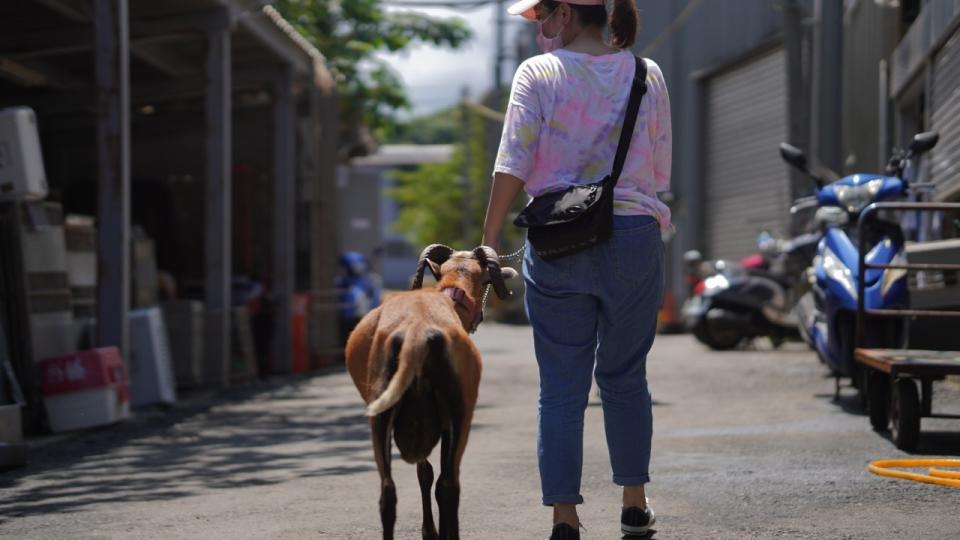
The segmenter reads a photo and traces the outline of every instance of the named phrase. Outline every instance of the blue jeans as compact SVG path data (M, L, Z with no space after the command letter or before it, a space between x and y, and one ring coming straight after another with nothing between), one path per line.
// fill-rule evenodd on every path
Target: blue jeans
M580 504L584 414L594 373L600 390L606 435L615 484L625 486L647 484L652 434L652 405L646 379L646 356L654 341L657 317L664 286L664 250L657 221L647 216L614 216L614 236L605 243L555 261L542 261L527 244L523 266L526 289L525 306L533 328L535 350L540 373L538 456L544 506L559 503Z

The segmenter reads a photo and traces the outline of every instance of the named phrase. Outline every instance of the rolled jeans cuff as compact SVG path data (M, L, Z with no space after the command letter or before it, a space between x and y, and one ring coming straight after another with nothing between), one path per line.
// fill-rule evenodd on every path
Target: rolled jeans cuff
M566 495L544 496L542 500L544 506L552 506L555 504L583 504L584 500L582 496L578 494L570 494Z
M650 478L649 475L637 476L625 477L627 476L619 476L613 475L613 481L616 485L621 486L637 486L644 485L650 482Z

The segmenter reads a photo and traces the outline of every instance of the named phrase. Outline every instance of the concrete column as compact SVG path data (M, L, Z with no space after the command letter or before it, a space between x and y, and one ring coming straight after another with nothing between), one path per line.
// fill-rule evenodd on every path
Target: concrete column
M208 33L205 78L205 131L206 149L205 236L205 359L204 378L206 383L216 386L229 385L231 352L231 287L232 265L231 209L232 205L232 109L231 42L229 28Z
M296 171L295 162L295 109L292 92L293 79L288 69L274 84L273 101L274 212L274 253L272 286L277 309L274 329L272 370L279 373L289 373L292 368L291 326L292 298L294 289L295 251L294 232Z
M97 346L117 346L125 362L129 362L129 335L127 314L130 304L130 99L128 0L93 0L93 19L95 34L95 63L97 102L98 189L98 265Z

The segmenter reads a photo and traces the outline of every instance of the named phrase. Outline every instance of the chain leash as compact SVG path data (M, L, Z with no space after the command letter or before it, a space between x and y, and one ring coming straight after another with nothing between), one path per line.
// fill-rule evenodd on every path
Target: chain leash
M522 258L522 256L525 251L525 245L513 253L506 255L499 256L500 259L504 261L514 260L518 260Z
M513 253L506 255L498 255L500 261L505 261L518 260L522 259L522 256L525 251L525 245ZM482 300L481 308L482 312L486 311L487 302L491 286L489 283L485 288Z

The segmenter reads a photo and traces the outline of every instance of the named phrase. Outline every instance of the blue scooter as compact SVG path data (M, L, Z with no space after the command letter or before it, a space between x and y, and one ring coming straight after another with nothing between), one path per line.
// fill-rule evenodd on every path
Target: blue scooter
M899 223L877 217L867 224L864 238L858 238L857 225L861 212L872 203L902 198L914 189L903 174L911 161L934 147L940 136L935 133L922 133L915 136L909 150L895 152L883 174L854 174L828 184L819 176L808 169L806 157L802 150L785 143L780 146L781 157L789 164L810 176L816 184L816 196L798 204L817 207L814 221L824 229L810 273L812 303L807 301L811 313L800 315L801 333L838 380L842 377L850 378L854 387L862 388L866 373L854 359L858 280L865 279L865 309L893 309L909 307L909 294L905 270L867 270L864 276L859 275L859 246L862 242L868 249L865 262L880 264L905 263L904 236ZM894 348L901 346L906 338L905 322L899 319L868 321L865 337L867 347Z
M339 324L342 344L345 344L351 332L363 316L381 304L382 284L380 276L371 272L369 262L363 254L357 252L349 251L341 254L339 261L342 271L336 280L336 287L339 293Z

